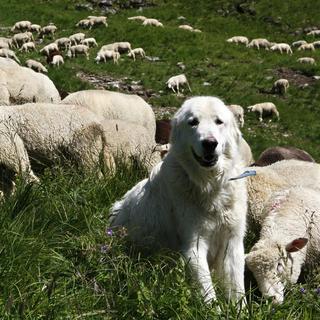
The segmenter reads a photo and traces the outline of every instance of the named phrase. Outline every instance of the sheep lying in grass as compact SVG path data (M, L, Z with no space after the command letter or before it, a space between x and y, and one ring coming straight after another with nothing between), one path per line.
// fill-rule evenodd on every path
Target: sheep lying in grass
M28 59L26 62L26 66L31 69L32 69L37 72L40 72L47 73L48 71L40 62L32 59Z
M262 114L269 114L273 115L274 114L277 118L279 121L280 119L279 113L274 103L268 102L263 102L265 103L261 103L250 106L247 107L248 111L253 112L255 112L259 114L259 121L262 122L263 120L262 116L264 115Z
M247 37L243 36L236 36L232 37L226 40L229 43L243 44L248 45L249 43L249 41Z
M58 103L61 99L58 91L52 81L45 75L35 72L27 67L22 67L12 60L3 58L0 58L0 71L2 71L0 91L0 105L8 105L12 103L16 104L30 102L39 102Z
M273 45L270 48L271 51L278 51L282 54L284 52L288 53L286 54L290 54L292 55L293 53L291 48L289 44L283 43L277 43Z
M17 21L11 29L11 32L20 31L25 31L30 30L31 26L31 22L29 21L18 21L18 23Z
M276 93L285 94L287 91L289 87L289 81L286 79L279 79L275 81L272 88L272 91Z
M239 105L232 104L227 106L231 111L234 115L240 127L243 127L244 125L244 111L243 107Z
M166 83L166 84L168 88L173 90L174 93L176 93L180 94L179 87L186 85L187 85L190 92L191 92L191 88L190 87L187 79L185 75L186 74L178 74L180 75L173 76L168 79Z
M106 63L107 59L113 59L113 62L116 64L118 64L118 60L120 59L120 53L113 50L103 50L105 51L100 51L98 52L96 57L95 60L97 64L102 61Z
M99 46L98 45L95 39L93 38L86 38L82 40L81 40L80 44L83 44L88 46L89 47L97 46L95 47Z
M75 45L70 47L67 52L67 57L71 58L75 58L77 55L82 54L80 55L85 55L87 60L89 60L89 47L85 45L81 44L77 45Z
M20 64L20 61L16 55L14 51L13 51L9 49L4 48L0 49L0 57L7 58L14 60L18 63Z
M156 126L154 113L151 107L140 97L136 95L126 94L104 90L85 90L72 93L63 99L62 103L67 104L72 104L85 106L87 108L106 119L117 119L143 126L147 129L151 137L155 137L155 130Z
M33 42L27 42L23 44L19 50L20 51L28 52L30 51L34 51L36 50L35 43Z
M149 26L163 27L163 25L159 20L151 18L148 18L144 20L143 23L144 26L151 25Z
M320 203L319 192L309 188L293 187L293 188L282 190L274 194L265 205L264 210L265 219L262 223L262 227L259 241L251 248L250 252L246 257L246 263L248 267L253 273L258 283L259 288L264 296L273 298L274 302L281 303L284 299L284 290L286 285L292 283L296 283L300 274L302 266L306 265L314 267L319 264L320 249Z
M314 58L310 57L303 57L296 60L300 63L307 64L316 64L316 62Z
M136 16L128 17L128 20L138 20L143 21L147 19L145 16L143 16L139 15L141 16Z
M61 65L59 64L64 64L64 60L62 56L60 55L54 55L51 62L49 63L52 64L54 66L60 67L59 66Z
M55 51L59 51L59 49L57 43L51 43L47 45L42 48L39 52L44 55L48 57L50 54L51 53Z
M304 43L306 44L301 44L297 50L300 51L307 51L305 50L315 51L315 47L314 47L313 43Z
M179 25L178 28L181 29L189 31L193 31L194 29L192 26L188 25L184 25L186 24L182 25Z
M268 50L271 45L269 41L267 39L261 38L257 38L257 39L250 40L252 41L246 46L249 48L257 48L259 50L260 48L264 48Z
M75 45L80 44L81 41L85 39L85 34L83 33L75 33L77 34L73 34L69 36L69 38L71 42L71 44Z
M132 51L127 54L128 57L132 57L134 61L135 59L136 61L136 55L140 55L143 59L145 56L145 52L143 48L135 48L131 50Z

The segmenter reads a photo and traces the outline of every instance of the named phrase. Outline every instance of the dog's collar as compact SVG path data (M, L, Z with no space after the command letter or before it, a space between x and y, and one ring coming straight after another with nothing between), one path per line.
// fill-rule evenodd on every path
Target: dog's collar
M256 175L256 171L254 170L248 170L246 171L245 171L241 174L240 175L229 179L229 181L235 180L243 178L250 176L254 176Z

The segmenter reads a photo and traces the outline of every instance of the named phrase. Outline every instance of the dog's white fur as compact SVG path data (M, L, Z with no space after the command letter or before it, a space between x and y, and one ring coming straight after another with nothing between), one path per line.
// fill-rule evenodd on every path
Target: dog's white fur
M214 270L226 288L227 297L239 299L244 292L244 256L243 239L245 232L247 201L245 179L229 181L230 178L239 175L242 167L238 147L241 135L232 113L217 97L195 97L186 101L172 119L171 147L164 160L153 169L149 178L140 182L124 195L122 199L114 204L111 210L111 226L126 226L129 237L136 245L155 247L167 247L181 252L189 262L193 276L200 286L205 301L210 302L216 297L211 278L210 270ZM202 143L204 139L215 139L218 143L214 151L215 163L209 166L204 166L196 159L194 152L202 162L205 156L205 151Z

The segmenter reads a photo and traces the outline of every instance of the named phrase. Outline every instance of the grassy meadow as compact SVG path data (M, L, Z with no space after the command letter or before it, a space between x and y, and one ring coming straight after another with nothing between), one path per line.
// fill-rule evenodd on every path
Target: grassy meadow
M79 172L72 168L54 167L40 175L41 185L26 186L21 179L17 181L17 192L6 201L0 204L0 319L244 319L320 319L320 271L307 275L303 282L288 288L285 302L279 306L261 298L253 281L247 285L247 309L241 310L224 300L219 290L219 279L215 279L219 298L216 304L220 306L221 314L215 306L205 305L180 256L171 252L161 252L151 257L131 253L126 244L125 232L108 230L108 213L110 206L138 181L146 176L146 170L138 167L129 168L120 163L117 174L98 179L96 172ZM127 83L139 80L143 88L153 93L147 99L154 109L173 112L190 95L213 95L222 98L226 103L239 104L245 107L256 103L268 101L276 103L280 114L280 120L259 122L255 114L246 112L243 133L256 158L267 146L290 145L307 150L319 163L320 159L320 82L311 78L320 74L320 49L313 52L294 52L292 56L263 50L259 51L227 43L226 38L242 34L250 38L266 38L274 42L291 42L302 39L313 41L317 39L295 32L301 28L320 25L320 2L296 0L288 1L247 1L237 10L238 1L155 0L141 11L134 9L121 9L114 15L108 14L108 28L100 26L83 32L89 37L95 37L99 45L120 41L130 41L133 47L142 47L148 56L159 57L159 62L138 59L134 62L124 54L117 66L110 61L105 64L94 64L97 48L90 49L90 58L65 59L65 64L58 69L48 66L48 74L59 90L69 92L85 89L95 88L94 84L80 79L78 73L121 79ZM58 28L56 38L84 31L74 26L78 21L89 15L100 15L101 11L76 10L75 6L86 1L66 0L0 0L0 36L10 36L10 27L18 20L29 20L42 26L54 21ZM182 72L177 62L183 62L186 67L185 71L193 92L184 91L184 97L175 95L164 86L168 78ZM292 76L287 94L283 96L269 93L274 81L285 76L278 76L289 70ZM143 27L140 22L126 20L132 15L142 15L160 19L165 28ZM17 53L22 63L29 58L40 59L45 65L45 59L37 52ZM313 56L318 63L312 66L299 64L295 61L302 56ZM178 29L179 24L189 24L202 30L201 34ZM248 234L246 242L247 251L252 245L256 235ZM53 40L46 38L40 47ZM178 20L182 15L186 20ZM304 87L305 80L310 84Z

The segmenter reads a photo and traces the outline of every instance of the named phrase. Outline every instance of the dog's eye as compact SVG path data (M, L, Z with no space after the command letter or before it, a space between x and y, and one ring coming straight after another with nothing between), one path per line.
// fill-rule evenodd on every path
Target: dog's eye
M216 124L219 125L223 124L223 121L221 119L217 118L215 121Z
M188 120L188 124L191 126L197 126L199 124L199 120L197 118L193 118Z

